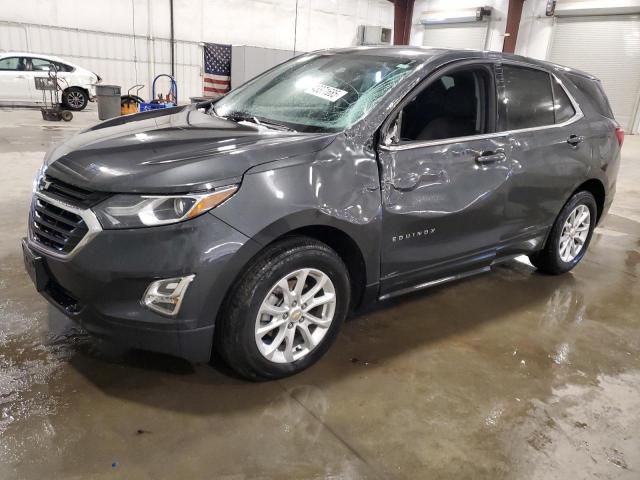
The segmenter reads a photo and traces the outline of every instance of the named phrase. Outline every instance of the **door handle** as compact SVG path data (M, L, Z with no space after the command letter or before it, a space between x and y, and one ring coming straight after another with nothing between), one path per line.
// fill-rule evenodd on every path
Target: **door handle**
M24 79L27 77L23 75L19 75L15 77L18 79Z
M506 158L505 152L501 149L497 149L494 151L484 151L477 155L475 161L480 165L485 165L504 161Z
M567 139L567 143L570 145L575 147L583 141L584 141L585 137L572 134Z

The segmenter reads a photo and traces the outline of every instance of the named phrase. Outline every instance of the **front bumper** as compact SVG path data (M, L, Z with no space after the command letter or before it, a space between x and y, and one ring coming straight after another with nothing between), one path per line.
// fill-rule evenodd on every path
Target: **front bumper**
M245 260L257 252L257 246L249 239L211 214L205 214L190 221L167 226L124 230L103 230L70 258L57 258L31 238L23 241L23 246L39 258L45 280L38 281L42 295L66 315L81 325L90 333L127 346L174 355L195 362L207 361L210 357L215 319L229 285L243 266ZM195 278L188 288L179 311L175 317L164 316L150 310L141 303L145 290L153 280L190 275L195 273Z

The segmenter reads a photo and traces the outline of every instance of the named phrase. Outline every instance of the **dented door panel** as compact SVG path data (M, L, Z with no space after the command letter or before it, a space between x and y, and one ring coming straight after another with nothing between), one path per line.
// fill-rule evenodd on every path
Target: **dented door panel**
M401 287L405 284L447 274L449 263L452 270L479 267L490 263L494 255L494 249L500 237L500 226L504 214L507 183L514 167L511 157L511 145L505 136L494 137L414 148L381 147L379 154L382 173L383 204L382 275L382 293Z

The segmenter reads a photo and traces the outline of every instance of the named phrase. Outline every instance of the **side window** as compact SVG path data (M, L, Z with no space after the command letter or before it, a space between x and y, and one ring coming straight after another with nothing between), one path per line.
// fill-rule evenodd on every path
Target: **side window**
M436 140L468 136L487 133L488 129L488 116L487 101L492 83L490 71L483 67L474 67L454 71L438 78L420 92L403 108L401 116L401 126L399 138L400 142Z
M569 98L560 83L552 76L553 95L554 101L555 123L562 123L572 118L576 112Z
M552 90L550 76L547 72L531 68L503 65L504 90L499 103L499 130L504 131L551 125L555 124Z
M73 70L74 69L70 66L59 62L50 62L53 63L55 65L59 72L72 72Z
M55 66L55 62L43 59L37 58L31 58L31 70L36 71L47 71L51 70L53 66L57 68L57 66Z
M21 57L11 57L0 60L0 70L7 70L11 71L16 70L21 71L26 69L25 59Z

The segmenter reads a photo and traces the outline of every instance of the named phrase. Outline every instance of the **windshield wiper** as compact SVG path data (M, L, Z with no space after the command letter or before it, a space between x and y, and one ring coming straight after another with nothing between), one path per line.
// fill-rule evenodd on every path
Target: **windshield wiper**
M253 117L259 125L264 125L270 128L288 131L295 132L296 130L286 125L276 122L274 122L270 120L266 120L264 119L260 120L259 121L257 117Z
M250 115L238 113L235 113L223 118L238 122L241 121L248 121L256 124L257 125L278 130L282 130L295 132L295 130L283 124L278 123L270 120L260 119L258 117Z

